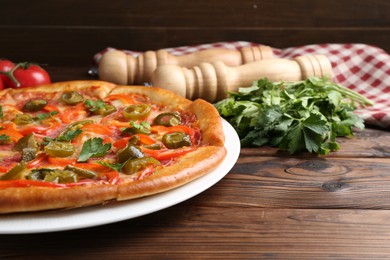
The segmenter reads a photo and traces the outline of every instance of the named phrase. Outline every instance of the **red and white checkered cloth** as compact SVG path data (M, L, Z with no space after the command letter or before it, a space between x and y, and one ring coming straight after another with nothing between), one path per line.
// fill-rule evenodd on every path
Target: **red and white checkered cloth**
M376 103L372 106L356 110L356 113L365 120L365 124L390 129L390 55L383 50L374 46L363 44L315 44L281 49L273 48L274 56L278 58L294 58L298 56L309 54L321 54L327 56L333 66L334 81L359 93ZM226 48L236 50L248 46L262 45L256 43L240 41L236 42L222 42L192 46L187 46L165 49L173 55L181 55L211 48ZM114 48L107 48L94 56L94 60L97 64L103 53ZM125 50L124 51L135 56L140 55L140 52Z

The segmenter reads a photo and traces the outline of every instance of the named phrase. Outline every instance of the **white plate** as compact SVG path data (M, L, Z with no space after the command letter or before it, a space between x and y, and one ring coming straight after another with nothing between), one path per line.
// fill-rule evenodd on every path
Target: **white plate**
M0 234L18 234L37 233L69 230L89 227L112 223L129 219L145 215L174 205L184 201L204 191L214 185L228 173L237 161L240 151L240 142L236 132L230 124L223 120L223 127L226 138L226 142L227 156L219 167L212 172L199 178L192 182L172 190L159 194L139 199L121 202L69 210L59 210L43 212L2 215L0 217Z

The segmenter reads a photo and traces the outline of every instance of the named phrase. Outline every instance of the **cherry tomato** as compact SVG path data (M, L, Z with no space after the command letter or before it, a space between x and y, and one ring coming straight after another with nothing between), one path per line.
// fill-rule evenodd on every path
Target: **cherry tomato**
M32 87L52 83L49 74L42 68L38 65L30 63L18 63L7 75L6 79L4 81L6 87L15 88L19 88Z
M12 70L15 66L15 65L12 61L4 59L0 59L0 72L8 72L8 71ZM6 80L7 76L4 74L2 74L0 73L0 81L1 79L4 87L4 81Z
M4 89L4 84L1 78L0 79L0 90Z

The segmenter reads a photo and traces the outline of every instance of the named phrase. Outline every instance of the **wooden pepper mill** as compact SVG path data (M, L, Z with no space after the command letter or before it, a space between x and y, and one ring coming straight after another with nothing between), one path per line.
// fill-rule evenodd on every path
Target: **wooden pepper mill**
M283 59L267 59L254 62L235 67L229 67L222 62L204 63L189 69L173 65L167 65L159 66L152 75L152 86L165 88L189 99L201 98L211 102L216 102L226 97L228 91L236 91L241 87L249 87L255 81L265 77L274 82L281 81L297 81L305 79L311 76L327 76L332 77L332 67L330 62L325 55L307 55L298 57L293 60Z
M177 66L191 68L203 62L210 62L221 61L230 66L237 66L259 60L273 58L273 53L272 48L268 46L253 46L249 47L245 47L239 50L233 50L222 48L217 48L209 49L185 55L178 56L174 56L164 49L156 51L147 51L134 58L133 56L119 50L109 51L104 54L100 60L98 69L99 77L102 80L124 85L150 83L153 71L160 65L168 64L177 65Z

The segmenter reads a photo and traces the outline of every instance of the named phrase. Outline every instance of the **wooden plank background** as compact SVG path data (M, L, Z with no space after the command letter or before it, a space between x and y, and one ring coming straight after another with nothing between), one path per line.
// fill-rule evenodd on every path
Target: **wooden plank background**
M154 214L109 225L74 231L30 235L0 236L0 258L26 259L26 257L44 259L60 258L85 259L207 259L215 257L228 259L388 259L390 254L389 240L390 228L390 203L389 174L390 132L369 129L353 138L341 140L342 149L325 158L319 157L290 156L267 147L257 149L243 148L237 163L225 178L213 187L192 199ZM88 78L85 73L95 53L109 46L140 51L187 45L226 41L250 41L280 48L319 43L363 43L375 45L390 53L390 0L384 0L199 0L195 1L181 0L117 0L113 1L93 0L73 1L56 0L52 1L0 0L0 56L17 61L35 61L48 66L53 81Z
M97 0L69 1L59 0L55 1L43 0L38 2L23 0L0 0L0 56L19 61L30 60L53 66L84 65L90 64L92 55L108 46L141 51L170 47L225 41L247 41L260 43L280 48L319 43L363 43L375 45L390 52L390 0L329 0L325 1L315 0L224 0L202 1L172 0L165 1L155 0L129 1L120 0L112 1Z

